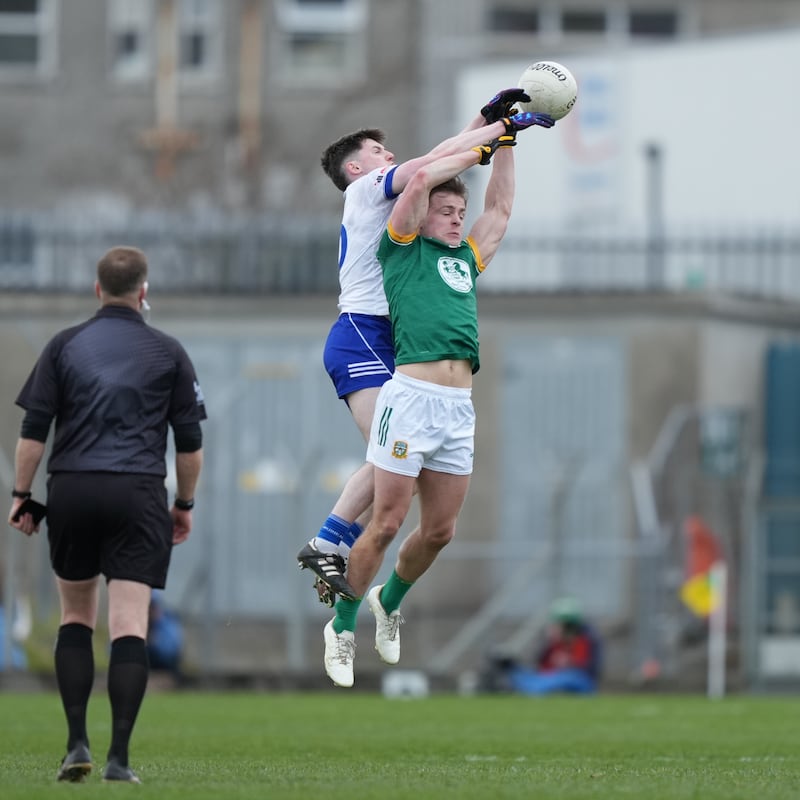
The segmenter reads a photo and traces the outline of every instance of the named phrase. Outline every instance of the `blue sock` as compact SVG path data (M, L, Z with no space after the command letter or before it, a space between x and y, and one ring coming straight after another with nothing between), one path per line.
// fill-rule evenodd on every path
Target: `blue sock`
M331 514L325 521L316 537L318 545L320 540L334 544L334 551L347 535L351 524L335 515Z
M346 544L348 547L352 547L356 543L356 539L365 531L356 521L347 529L347 533L342 538L342 544Z
M339 546L339 554L346 558L349 554L350 550L363 531L363 527L356 522L354 522L349 528L346 534L341 539Z

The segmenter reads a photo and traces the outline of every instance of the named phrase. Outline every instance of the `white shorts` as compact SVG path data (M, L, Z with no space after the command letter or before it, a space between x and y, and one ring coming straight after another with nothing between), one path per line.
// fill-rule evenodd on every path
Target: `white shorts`
M475 415L469 388L453 388L411 378L396 371L390 380L383 384L377 399L366 459L375 465L389 472L416 477L422 468L458 475L472 474L475 427Z

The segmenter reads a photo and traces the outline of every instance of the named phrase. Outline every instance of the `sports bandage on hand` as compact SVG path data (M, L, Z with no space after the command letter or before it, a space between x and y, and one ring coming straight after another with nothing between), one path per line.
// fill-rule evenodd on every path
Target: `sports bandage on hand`
M509 117L512 113L514 104L520 102L530 102L530 96L522 89L514 86L513 88L505 89L496 94L486 105L482 107L480 112L488 124L495 122L505 117Z
M497 138L486 144L471 148L480 155L480 159L477 163L481 165L488 165L497 149L503 147L512 147L517 145L516 141L515 134L505 134Z
M555 121L550 115L539 112L522 112L513 116L504 118L500 121L504 123L507 133L515 133L533 126L539 126L549 128L554 127Z

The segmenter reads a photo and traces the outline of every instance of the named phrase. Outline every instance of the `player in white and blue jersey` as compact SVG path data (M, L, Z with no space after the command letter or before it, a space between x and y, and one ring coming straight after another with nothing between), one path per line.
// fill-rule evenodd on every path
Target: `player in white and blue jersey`
M375 254L395 201L418 169L444 156L479 146L507 132L509 125L527 128L529 115L514 113L513 104L530 98L519 88L500 91L462 132L440 143L426 155L398 164L393 153L385 147L385 135L380 129L361 129L336 140L324 151L321 161L324 171L345 195L339 247L339 316L330 330L324 350L324 363L339 397L345 401L365 441L368 441L378 390L394 373L394 352L391 327L381 268ZM353 598L353 592L344 575L350 549L368 521L374 489L373 465L365 462L351 477L317 535L302 548L297 557L301 567L311 569L316 575L315 586L322 602L333 607L336 594Z

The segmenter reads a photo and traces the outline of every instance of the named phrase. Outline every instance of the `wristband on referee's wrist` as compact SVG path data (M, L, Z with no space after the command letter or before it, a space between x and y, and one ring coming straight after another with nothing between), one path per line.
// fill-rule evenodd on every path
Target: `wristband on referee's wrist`
M194 498L188 500L184 500L176 496L174 500L174 507L180 510L188 511L193 509L195 503Z
M12 498L27 499L32 497L32 491L20 491L14 488L11 493Z

